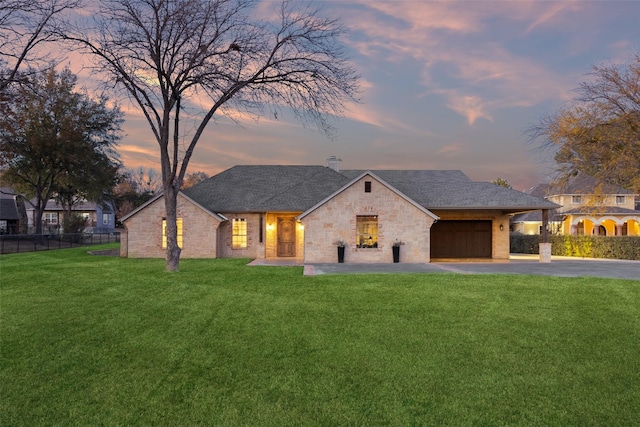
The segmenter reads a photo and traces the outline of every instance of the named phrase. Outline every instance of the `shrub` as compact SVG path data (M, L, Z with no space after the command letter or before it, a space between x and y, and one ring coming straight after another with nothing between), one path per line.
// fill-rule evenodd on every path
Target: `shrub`
M87 225L88 221L81 214L75 213L70 214L72 215L66 216L63 220L63 233L82 233Z
M566 235L562 236L552 235L548 238L552 246L552 255L594 258L640 260L640 236L570 236ZM542 237L539 235L525 235L512 233L510 237L510 252L517 253L535 254L539 253L539 245Z

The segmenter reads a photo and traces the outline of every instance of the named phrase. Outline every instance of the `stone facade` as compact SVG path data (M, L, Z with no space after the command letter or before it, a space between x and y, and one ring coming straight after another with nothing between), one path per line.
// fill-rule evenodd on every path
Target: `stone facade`
M218 257L225 258L263 258L265 245L264 240L264 225L262 232L263 237L261 242L260 222L261 214L249 213L234 213L226 214L225 212L225 217L229 220L222 223L218 229L219 241L219 246ZM247 233L247 244L246 248L232 248L232 225L233 219L243 219L246 221Z
M230 220L221 224L218 231L219 239L219 245L218 257L225 258L249 258L258 259L278 257L278 220L284 218L295 221L296 216L301 213L281 212L270 212L266 213L223 213ZM240 249L232 249L232 222L234 218L243 218L247 224L247 247ZM298 222L295 231L295 253L290 258L302 261L303 257L304 229Z
M348 243L345 253L345 263L393 263L392 246L396 239L405 243L401 247L400 261L410 263L426 263L430 261L430 228L434 221L432 216L369 175L357 181L337 195L303 217L302 222L304 226L304 262L327 263L337 262L337 249L335 243L338 239ZM378 245L374 248L358 248L356 240L356 219L357 215L378 215ZM365 181L371 182L371 192L365 192Z
M267 258L278 258L278 219L287 219L296 220L296 218L301 212L292 213L290 212L270 212L266 214L266 245L264 255ZM290 258L303 262L304 257L304 244L305 232L303 225L297 221L295 229L295 256Z
M392 247L395 241L403 242L400 248L400 263L428 263L431 259L431 228L436 220L491 221L491 249L492 259L509 259L509 215L498 209L468 209L428 210L409 199L372 173L365 173L317 206L304 212L210 212L185 194L179 193L177 217L182 220L182 258L283 258L310 263L333 263L338 261L336 241L346 241L345 263L393 263ZM163 197L160 197L124 219L125 231L121 238L121 255L135 258L148 257L164 258L162 227L165 210ZM358 216L375 217L376 239L375 245L361 245L362 234L358 235ZM246 224L246 248L232 248L233 219L243 219ZM279 224L285 224L280 230L288 230L285 246L280 243ZM279 249L286 246L286 256Z
M163 236L162 231L162 225L165 214L164 198L160 197L138 212L125 220L126 235L121 239L121 255L136 258L164 258L167 250L162 247ZM179 193L177 207L177 218L182 218L182 233L183 243L181 257L188 258L217 258L217 232L220 221Z

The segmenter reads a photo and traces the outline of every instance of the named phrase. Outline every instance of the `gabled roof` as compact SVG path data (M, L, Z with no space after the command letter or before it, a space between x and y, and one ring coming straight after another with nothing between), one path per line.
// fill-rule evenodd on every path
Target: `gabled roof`
M356 176L350 181L333 193L329 195L315 205L298 216L299 220L304 217L336 196L350 187L356 182L366 176L369 176L375 179L389 189L426 214L436 220L440 219L438 217L423 206L419 204L382 179L372 172L367 170Z
M487 182L479 182L471 181L465 174L458 170L373 170L375 174L421 205L428 209L500 209L514 212L519 210L550 209L560 207L556 204L548 201L516 190L510 189ZM344 171L350 175L355 171Z
M537 210L514 215L511 221L514 223L527 222L542 222L542 212L539 210ZM564 218L564 215L554 210L549 211L548 222L562 222Z
M137 208L127 214L120 219L121 222L124 222L138 213L154 202L163 197L163 193L161 191L151 199L146 202ZM220 221L225 221L228 219L220 214L208 210L195 200L194 200L182 191L178 193L208 214Z
M252 212L305 212L346 188L350 182L368 172L394 191L426 211L434 209L499 209L510 213L540 209L552 209L560 206L544 199L486 182L473 182L460 170L347 170L338 172L326 166L241 165L234 166L181 192L211 213ZM134 214L130 213L123 220Z
M15 198L18 194L14 192L12 188L6 187L0 187L0 199L7 199L14 200Z
M72 206L71 211L82 212L92 211L96 211L99 209L104 213L113 213L113 208L110 202L106 202L98 203L84 200L77 203ZM54 199L49 199L45 206L44 211L64 211L63 206ZM26 209L30 210L34 208L31 207L36 204L36 198L31 198L29 207Z
M16 203L16 195L12 189L3 186L0 190L0 220L18 220L19 216Z
M17 207L14 199L4 198L0 198L0 220L18 220L19 218Z
M348 182L348 178L332 169L322 166L261 166L241 165L233 167L195 185L184 192L203 206L213 212L264 212L271 211L294 212L303 212Z

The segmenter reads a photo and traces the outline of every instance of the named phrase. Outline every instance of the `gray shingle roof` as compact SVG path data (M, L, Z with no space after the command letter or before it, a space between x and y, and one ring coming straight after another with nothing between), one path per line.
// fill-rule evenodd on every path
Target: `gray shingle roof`
M539 211L533 211L520 214L517 214L513 216L512 222L516 223L521 222L542 222L542 212L538 210ZM564 215L553 210L551 210L547 219L552 222L559 222L563 221Z
M14 199L4 198L0 198L0 220L18 220L19 218L17 207Z
M284 211L297 212L306 210L348 182L346 177L329 168L321 166L245 166L241 165L230 168L184 191L183 192L206 208L214 212L251 212Z
M4 187L0 187L0 220L19 220L19 215L15 199L16 195L14 191L10 188Z
M558 207L557 205L541 198L486 182L479 182L471 181L465 174L458 170L373 170L372 172L421 205L429 209L502 209L514 211L521 209L549 209ZM352 171L345 171L350 175Z
M235 166L184 191L187 195L212 212L232 212L305 211L332 194L364 172L363 170L348 170L337 172L325 166ZM502 209L511 211L554 208L558 206L538 197L485 182L473 182L460 170L377 170L372 172L414 201L427 209Z

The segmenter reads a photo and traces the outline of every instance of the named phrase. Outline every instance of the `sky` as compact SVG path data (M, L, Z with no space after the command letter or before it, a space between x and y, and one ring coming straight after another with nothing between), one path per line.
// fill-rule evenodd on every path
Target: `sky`
M573 91L595 64L626 63L640 50L640 1L420 1L320 0L325 15L340 18L349 31L343 41L361 78L361 103L349 105L344 117L334 123L337 129L334 139L287 118L264 117L257 121L249 119L235 123L222 119L213 120L197 146L188 172L203 171L211 175L238 164L326 165L328 156L339 157L341 169L459 169L476 181L506 180L516 189L525 190L549 179L553 172L551 153L542 151L530 142L524 131L545 115L553 113L574 95ZM151 166L159 169L158 147L144 118L129 108L123 128L125 135L118 148L125 167ZM270 0L263 7L279 4Z

